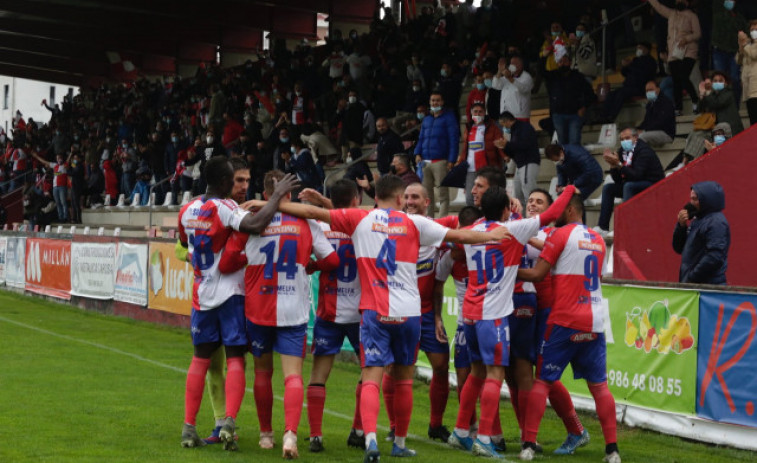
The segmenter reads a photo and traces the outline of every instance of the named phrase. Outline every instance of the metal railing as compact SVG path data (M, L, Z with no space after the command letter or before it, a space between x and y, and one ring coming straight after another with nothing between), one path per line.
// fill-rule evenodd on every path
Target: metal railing
M607 10L603 9L601 13L602 15L602 21L600 26L589 32L590 36L600 31L602 32L602 68L601 70L602 84L606 84L606 59L607 45L606 41L607 27L612 24L634 13L647 6L647 3L642 3L622 13L609 21L607 17Z
M36 175L37 172L33 170L29 170L17 177L0 182L0 191L8 190L1 194L4 195L8 194L16 190L10 190L9 186L14 182L21 182L19 187L15 189L23 188L26 177L30 175Z
M152 200L153 196L154 189L164 183L171 180L172 176L169 175L160 181L151 185L149 190L148 197L149 216L148 223L148 232L152 227L152 218L153 210L155 206L155 201Z

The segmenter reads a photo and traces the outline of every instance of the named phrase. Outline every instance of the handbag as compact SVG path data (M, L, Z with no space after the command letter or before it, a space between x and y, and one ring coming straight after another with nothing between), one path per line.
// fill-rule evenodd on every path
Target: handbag
M693 122L693 129L701 131L708 131L713 129L716 123L716 115L711 112L704 112L695 118Z

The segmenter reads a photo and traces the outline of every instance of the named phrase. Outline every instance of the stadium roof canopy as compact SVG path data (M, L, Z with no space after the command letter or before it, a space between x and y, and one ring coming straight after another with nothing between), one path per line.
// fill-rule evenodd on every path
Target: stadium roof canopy
M216 0L210 1L178 0L0 0L0 74L72 85L94 85L117 77L121 63L128 60L141 72L147 74L166 74L175 72L178 64L193 64L214 61L218 50L222 52L253 53L262 45L263 31L269 31L273 37L316 39L317 12L328 14L331 21L366 22L370 20L375 6L375 0Z

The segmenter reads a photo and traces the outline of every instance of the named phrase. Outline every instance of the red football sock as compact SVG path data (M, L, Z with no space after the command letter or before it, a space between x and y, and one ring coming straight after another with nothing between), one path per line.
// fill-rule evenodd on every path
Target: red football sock
M284 404L285 416L285 431L291 431L297 433L303 406L303 399L304 393L303 380L301 375L290 375L285 378Z
M434 374L431 379L429 392L430 402L430 421L429 425L432 427L437 427L442 425L443 417L446 409L449 393L449 378L448 374Z
M455 427L459 429L469 429L472 417L475 415L476 405L484 383L484 379L471 375L469 375L465 382L461 392L459 409Z
M308 406L307 411L311 437L322 436L322 428L323 412L326 395L326 387L322 384L314 385L312 384L307 387L307 402Z
M495 435L495 420L498 421L498 405L500 397L501 381L489 378L485 380L481 396L481 415L479 427L479 435L490 436Z
M255 370L254 387L254 398L256 405L257 413L261 432L272 432L272 416L273 398L272 381L271 381L273 370Z
M361 395L360 405L362 422L365 433L376 433L378 415L380 406L379 393L379 384L373 381L363 381Z
M517 418L518 422L521 432L521 437L522 439L522 434L525 427L525 422L528 406L530 390L518 389L518 414Z
M185 398L185 423L196 426L196 417L200 407L205 385L205 377L210 363L210 359L199 358L193 356L187 375Z
M516 419L522 430L521 420L521 416L519 407L518 394L518 389L516 385L507 383L508 391L509 389L510 400Z
M382 387L384 402L390 424L390 429L394 429L396 426L394 408L394 399L395 385L394 378L388 374L384 373L382 381Z
M617 442L616 431L617 426L616 417L615 401L608 387L606 382L597 384L589 385L589 389L595 401L597 414L604 434L605 444L612 444Z
M395 436L400 437L406 437L407 435L412 412L413 402L412 380L395 380L395 389L394 408L396 424L395 432Z
M503 434L501 423L501 417L499 412L500 410L500 403L498 399L497 406L497 407L492 429L492 436L499 436Z
M245 370L245 362L244 357L227 357L227 371L225 384L226 402L226 416L236 419L238 413L242 403L245 392L246 383Z
M563 422L568 433L576 435L582 434L584 429L576 412L570 395L568 391L560 381L556 381L552 384L549 396L549 400L552 407Z
M538 430L546 408L546 402L550 389L550 384L540 380L535 380L534 384L529 395L529 403L525 421L525 429L522 435L525 442L530 442L535 443L537 438Z
M362 386L362 382L358 382L356 387L355 394L355 409L352 428L356 430L363 430L360 408L361 394Z

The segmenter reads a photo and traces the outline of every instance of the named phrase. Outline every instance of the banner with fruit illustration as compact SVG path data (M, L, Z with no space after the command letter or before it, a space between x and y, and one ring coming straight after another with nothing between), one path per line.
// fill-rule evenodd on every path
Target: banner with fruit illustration
M148 308L185 315L191 315L191 309L194 280L194 272L189 262L179 261L175 255L175 243L167 242L149 241L148 274L149 289L148 294Z
M701 328L699 334L699 361L697 374L698 392L696 404L698 416L713 420L746 426L757 427L757 415L754 410L757 399L757 325L757 296L748 294L733 294L702 292L700 299Z
M608 300L611 330L606 331L607 347L607 378L608 384L617 402L672 412L694 415L695 411L699 292L693 291L611 286L603 285L603 297ZM585 381L573 381L572 370L568 369L561 378L570 391L589 396Z

